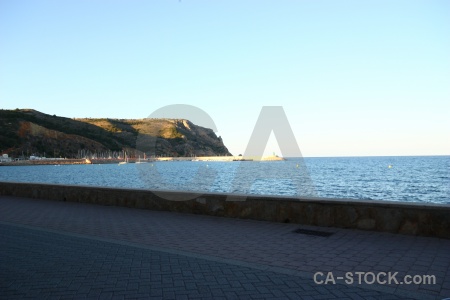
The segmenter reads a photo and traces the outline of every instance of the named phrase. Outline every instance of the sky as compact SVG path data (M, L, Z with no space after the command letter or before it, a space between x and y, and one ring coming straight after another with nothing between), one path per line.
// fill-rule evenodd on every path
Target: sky
M168 105L187 104L204 110L215 123L217 131L232 154L237 155L245 151L263 106L282 106L294 135L291 143L297 143L304 156L450 155L450 23L450 1L444 1L214 1L183 0L179 1L128 1L98 0L34 1L0 0L0 109L31 108L49 114L72 118L76 117L143 118ZM264 153L283 154L272 133Z

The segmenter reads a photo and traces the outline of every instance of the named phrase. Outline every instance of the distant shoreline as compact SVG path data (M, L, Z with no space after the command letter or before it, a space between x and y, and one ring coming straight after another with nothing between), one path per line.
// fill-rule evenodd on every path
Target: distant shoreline
M83 164L87 164L92 163L88 161L90 160L84 159L65 159L61 158L63 159L42 160L22 160L6 162L0 162L0 166L22 166L41 165L72 165Z
M146 163L162 161L215 161L220 162L243 161L284 161L284 158L276 156L268 156L260 158L256 157L230 156L207 156L203 157L162 157L145 159L133 158L126 159L128 163ZM123 163L125 159L66 159L62 158L60 159L24 160L5 162L0 162L0 166L20 166L43 165L68 165L91 164L116 164Z

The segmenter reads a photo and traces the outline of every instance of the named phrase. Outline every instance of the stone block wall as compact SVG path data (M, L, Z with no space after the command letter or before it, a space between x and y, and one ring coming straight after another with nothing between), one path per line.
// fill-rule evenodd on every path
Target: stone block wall
M450 206L446 205L411 203L364 200L313 198L301 198L274 196L234 195L208 193L204 194L196 194L191 192L157 191L134 189L30 183L0 182L0 195L23 197L61 201L77 202L144 209L169 211L217 216L280 222L287 222L318 226L347 228L446 238L450 239Z

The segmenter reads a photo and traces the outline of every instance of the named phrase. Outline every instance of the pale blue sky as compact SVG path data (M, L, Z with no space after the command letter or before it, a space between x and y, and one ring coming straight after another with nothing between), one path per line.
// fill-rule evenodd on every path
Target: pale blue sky
M283 105L303 156L416 155L450 155L450 1L110 1L34 1L0 0L0 108L32 108L47 113L67 117L143 118L165 105L181 103L199 107L211 116L230 151L236 155L244 152L262 105ZM272 136L267 152L280 152Z

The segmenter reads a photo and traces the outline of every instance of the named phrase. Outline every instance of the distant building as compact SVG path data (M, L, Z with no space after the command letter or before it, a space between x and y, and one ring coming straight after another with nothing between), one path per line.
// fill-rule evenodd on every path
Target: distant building
M7 155L9 154L3 154L0 158L0 162L10 162L11 160L11 158Z

